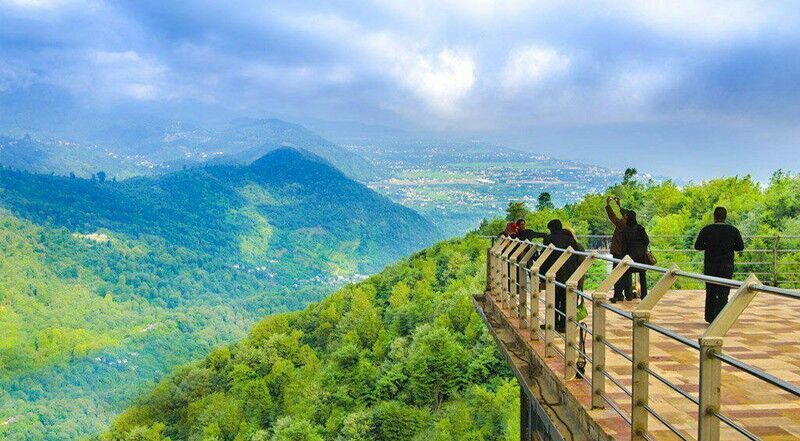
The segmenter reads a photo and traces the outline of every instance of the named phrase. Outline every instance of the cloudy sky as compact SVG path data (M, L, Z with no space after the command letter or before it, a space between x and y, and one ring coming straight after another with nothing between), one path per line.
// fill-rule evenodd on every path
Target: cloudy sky
M167 2L161 1L0 0L0 94L18 93L34 85L49 85L83 102L101 105L198 103L212 105L238 115L277 116L300 122L347 121L398 128L409 132L485 140L560 157L620 167L633 165L642 170L684 178L699 179L724 174L754 174L763 180L775 168L800 170L800 9L795 1L697 0L654 1L444 0L308 1L304 0Z

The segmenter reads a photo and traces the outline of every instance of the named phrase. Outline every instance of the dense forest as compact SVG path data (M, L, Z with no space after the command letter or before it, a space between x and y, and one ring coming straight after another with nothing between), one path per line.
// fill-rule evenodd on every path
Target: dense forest
M147 440L174 439L275 440L342 440L461 439L488 440L511 439L517 429L514 410L519 393L480 318L475 314L469 297L480 290L486 241L473 234L464 239L440 243L356 285L351 285L302 311L269 316L253 327L248 337L236 345L215 350L205 360L182 369L159 385L150 395L121 415L104 439Z
M482 290L486 241L479 236L500 232L506 219L494 219L462 239L440 243L360 283L351 285L302 311L268 316L253 328L248 337L235 345L216 349L207 358L179 370L117 418L110 431L102 436L105 441L182 439L263 440L400 440L410 439L463 440L491 440L516 438L518 391L470 301L470 296ZM610 188L607 193L620 196L625 206L637 210L658 244L689 246L692 237L710 218L714 205L728 206L731 219L746 234L800 234L800 177L778 172L765 187L747 177L723 178L681 188L670 182L638 182L631 171L622 184ZM594 194L560 209L542 203L534 212L517 202L509 205L508 218L526 217L531 228L543 229L548 220L559 217L582 234L604 234L612 232L604 210L606 194ZM780 258L800 262L797 253L787 253ZM747 246L760 246L754 238ZM665 265L671 256L661 256Z
M247 166L218 166L187 170L156 178L137 178L116 182L99 173L92 179L71 178L0 169L0 439L70 439L100 431L131 397L178 365L206 354L213 347L240 339L257 318L276 312L297 310L333 291L338 286L433 242L438 232L423 218L356 183L315 155L281 148Z

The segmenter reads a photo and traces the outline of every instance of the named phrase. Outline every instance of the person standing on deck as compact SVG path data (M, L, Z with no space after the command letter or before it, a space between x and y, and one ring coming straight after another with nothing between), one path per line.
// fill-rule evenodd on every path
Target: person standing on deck
M727 211L724 207L716 207L714 211L714 223L706 226L700 231L696 239L695 248L704 252L704 274L717 277L732 279L734 271L734 252L744 250L743 240L739 231L736 227L726 223ZM710 325L727 303L730 287L720 285L712 283L706 283L705 319Z
M626 213L626 228L622 231L623 255L629 255L635 263L652 264L647 258L647 252L650 241L645 229L642 225L638 223L636 213L629 209ZM643 300L647 294L647 283L646 270L630 268L628 272L622 277L623 287L626 299L630 301L633 297L633 292L632 277L634 273L638 273L640 285L640 296Z
M557 219L553 219L546 225L550 232L543 240L544 245L552 244L558 248L565 249L571 246L575 251L584 251L584 248L578 244L574 236L568 231L564 229L561 221ZM555 330L561 333L565 332L566 316L561 314L566 314L566 288L556 285L555 290L555 321L556 323ZM578 267L580 263L577 255L573 255L556 273L555 280L560 283L565 283ZM561 255L562 251L553 251L541 267L541 273L546 274L549 269Z
M517 224L514 222L508 222L505 230L498 234L498 237L503 237L516 238L517 232L518 232L517 228Z
M626 227L627 221L627 215L628 211L621 206L619 197L613 198L620 212L620 216L617 216L611 205L612 196L608 196L606 200L606 204L605 208L609 219L615 227L613 233L609 250L612 256L616 259L622 259L624 256L624 247L622 233ZM614 284L614 296L609 300L613 303L623 300L624 284L624 277ZM633 297L626 299L631 301ZM632 292L627 295L632 296Z

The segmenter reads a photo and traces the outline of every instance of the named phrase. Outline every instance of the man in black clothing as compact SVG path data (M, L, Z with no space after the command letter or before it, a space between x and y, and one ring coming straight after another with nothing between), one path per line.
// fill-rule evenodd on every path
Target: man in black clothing
M552 244L558 248L565 249L571 246L575 250L584 252L584 248L578 244L574 236L568 231L564 229L560 220L554 219L549 222L547 226L550 232L543 240L544 245ZM565 327L566 319L564 315L566 312L566 288L556 285L555 291L556 327L556 331L561 333L565 332ZM565 283L569 277L573 274L580 264L578 257L573 255L557 272L555 279L561 283ZM540 274L545 274L562 253L554 250L543 264L540 270Z
M742 238L738 229L731 225L726 223L727 213L725 207L716 207L714 211L714 223L703 228L698 235L695 245L695 249L704 251L704 274L724 278L732 278L734 270L734 251L743 251L744 247ZM712 322L727 303L730 287L710 283L706 283L705 319L708 323Z

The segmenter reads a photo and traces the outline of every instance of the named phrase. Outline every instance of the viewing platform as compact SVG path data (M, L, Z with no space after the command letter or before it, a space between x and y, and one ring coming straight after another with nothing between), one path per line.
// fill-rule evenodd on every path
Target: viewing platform
M666 268L637 264L626 258L591 289L578 290L576 282L593 269L614 259L595 253L581 253L506 238L495 243L487 254L487 290L473 301L521 385L520 440L610 440L633 439L676 440L800 439L800 295L796 291L764 285L752 274L745 283L684 272L675 267ZM613 285L630 267L647 270L658 281L645 299L610 304ZM684 286L712 281L732 287L728 305L710 326L703 319L705 291ZM562 334L554 329L555 316L554 299L557 286L567 290L566 329ZM556 271L573 255L585 259L564 284L555 279ZM560 255L545 275L538 270L552 252ZM589 314L579 325L575 320L581 298ZM576 367L585 361L584 374ZM580 346L582 332L585 336L585 347Z

